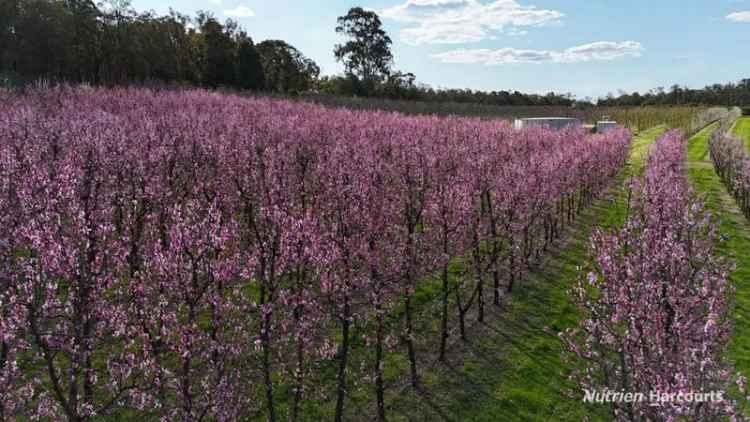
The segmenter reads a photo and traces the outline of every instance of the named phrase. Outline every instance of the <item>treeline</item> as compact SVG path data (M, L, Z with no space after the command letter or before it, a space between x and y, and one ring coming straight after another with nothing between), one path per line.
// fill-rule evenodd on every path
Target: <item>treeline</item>
M570 107L575 105L579 107L592 107L591 102L576 100L573 94L557 94L553 92L543 95L522 93L518 91L477 91L469 89L434 88L428 85L416 82L415 76L410 73L395 72L386 76L382 81L369 88L353 75L333 76L323 76L319 81L318 90L323 93L341 96L373 97L391 100L415 101L431 103L475 104L485 106L559 106Z
M394 70L391 41L374 12L355 7L339 19L335 31L347 39L346 43L335 46L333 53L346 69L342 75L320 77L320 70L316 63L293 46L282 40L268 40L257 43L234 21L221 22L209 12L200 12L193 18L171 10L167 16L152 12L137 13L127 0L110 0L97 6L92 0L3 0L0 4L0 84L21 84L39 79L100 85L161 84L230 88L288 95L310 92L343 96L440 103L475 104L486 106L551 106L585 108L593 105L588 101L577 101L572 94L551 93L540 95L506 90L487 92L464 89L436 89L417 82L415 74ZM700 89L690 89L675 85L667 90L660 88L644 93L611 95L599 100L598 105L618 107L675 105L712 105L721 106L750 105L750 78L736 83L716 84Z
M577 102L574 106L566 105L507 105L485 104L476 102L434 101L412 100L384 97L336 95L325 92L309 92L297 98L307 102L311 102L330 107L348 108L354 110L381 110L390 111L413 115L421 115L426 114L444 116L452 115L493 119L499 118L506 119L512 119L520 117L542 117L549 116L572 117L578 118L587 122L594 122L608 114L608 108L599 108L592 106L583 106Z
M193 18L171 10L168 15L158 15L153 12L137 13L127 0L110 0L97 6L92 0L3 0L0 4L0 84L18 85L42 79L53 82L89 83L96 85L167 84L228 88L286 94L310 92L350 96L430 102L512 106L569 106L575 103L571 94L526 95L517 91L484 92L459 89L435 89L417 82L414 74L392 70L393 58L390 50L391 40L382 28L378 16L373 12L354 7L338 20L336 30L349 41L334 48L334 55L347 68L343 75L320 77L320 68L295 47L281 40L268 40L257 43L234 21L221 22L208 12L200 12Z
M91 0L3 0L0 4L0 74L5 80L21 83L40 79L106 85L119 85L154 82L283 92L297 92L310 89L319 76L319 68L294 47L280 40L269 40L256 44L236 22L229 20L222 24L211 13L199 12L194 19L171 10L165 17L152 12L138 13L126 1L114 0L98 8Z
M643 94L636 92L631 94L623 93L618 96L609 95L608 97L599 100L598 105L603 106L637 106L660 105L702 105L725 106L750 106L750 77L736 83L714 84L701 89L692 89L675 85L667 90L661 87Z

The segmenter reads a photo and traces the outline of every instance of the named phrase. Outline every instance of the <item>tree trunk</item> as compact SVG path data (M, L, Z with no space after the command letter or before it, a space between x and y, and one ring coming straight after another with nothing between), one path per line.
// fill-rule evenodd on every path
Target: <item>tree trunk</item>
M496 219L493 213L492 201L490 195L487 196L487 204L488 212L490 215L490 229L492 249L491 253L493 270L492 272L493 280L493 302L495 306L500 306L501 295L499 263L500 259L500 245L498 240L497 225Z
M303 394L303 383L304 375L303 377L304 361L304 348L303 341L301 338L297 340L297 360L294 401L293 404L292 421L297 421L299 417L299 412Z
M474 267L475 283L477 289L478 299L478 322L484 322L484 308L483 285L483 276L481 266L481 253L478 235L475 230L473 237L474 246L472 251L472 255Z
M500 262L499 253L495 255L495 261L493 264L493 273L492 271L493 279L494 301L494 305L499 306L501 305L501 299L500 276L500 272L498 267Z
M377 401L378 422L385 422L386 418L385 414L384 393L383 366L383 352L384 330L384 318L381 312L380 306L378 304L377 311L376 353L375 372L376 395Z
M269 324L269 315L263 315L262 319L261 338L263 353L263 368L268 414L268 418L270 422L275 422L276 418L275 409L273 387L273 383L271 375L270 351Z
M466 341L467 339L465 323L465 318L466 310L464 309L459 309L459 322L460 336L463 341Z
M292 408L292 421L296 422L299 418L299 412L304 392L304 382L305 378L304 374L305 364L305 343L301 335L297 339L297 369L294 392L294 402ZM296 285L295 294L299 297L305 283L307 273L303 264L299 271ZM302 323L302 317L304 313L304 307L298 302L294 309L294 319L298 328Z
M439 360L444 363L445 360L446 348L448 336L448 294L449 296L448 287L448 266L447 264L443 267L442 276L442 304L441 327L441 339Z
M192 418L192 398L190 390L190 378L191 360L190 355L182 359L182 386L181 384L183 399L184 397L183 410L187 418Z
M8 353L8 349L9 347L7 343L3 342L0 348L0 374L5 368L5 364L7 359ZM5 409L1 400L0 402L0 422L5 422Z
M350 325L350 305L347 299L344 308L344 314L342 320L342 342L339 356L340 360L339 367L337 393L337 398L335 414L335 422L343 422L343 409L346 391L346 370L348 362Z
M421 391L417 369L416 354L413 338L412 310L411 307L411 298L412 294L410 292L406 294L405 303L406 329L406 339L407 349L410 365L411 384L417 391Z
M475 273L475 280L476 280L478 299L477 297L478 307L478 311L477 320L480 322L484 322L484 307L483 284L483 273L481 267L480 250L479 252L478 247L475 252L475 264L476 268Z
M508 294L512 293L516 276L515 271L515 249L514 251L515 244L512 233L510 233L509 240L509 246L510 244L509 253L509 265L510 279L506 291Z
M465 316L467 312L471 307L473 303L477 291L476 287L471 296L464 307L462 304L460 293L460 288L455 289L456 295L457 306L459 314L459 320L460 336L463 341L467 341L465 322Z

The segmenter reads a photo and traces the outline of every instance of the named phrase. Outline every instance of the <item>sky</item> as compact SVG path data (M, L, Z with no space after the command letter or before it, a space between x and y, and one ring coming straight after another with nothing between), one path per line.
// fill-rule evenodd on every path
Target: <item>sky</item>
M296 47L320 66L323 74L340 74L344 69L333 57L333 46L345 40L335 32L336 18L355 6L374 10L381 16L384 28L393 39L394 69L414 73L419 81L437 88L467 88L481 90L516 90L527 93L571 93L580 98L597 98L611 93L641 91L677 84L693 88L750 78L750 0L374 0L131 0L136 11L152 10L166 14L170 8L192 16L199 10L212 12L220 20L230 18L238 22L257 43L267 39L282 39Z

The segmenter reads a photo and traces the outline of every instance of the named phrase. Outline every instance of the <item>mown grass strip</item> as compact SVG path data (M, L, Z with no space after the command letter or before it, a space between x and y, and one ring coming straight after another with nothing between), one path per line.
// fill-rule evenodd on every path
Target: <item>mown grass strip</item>
M745 218L716 173L707 151L709 138L718 125L711 125L690 139L688 146L688 176L697 193L704 198L706 207L718 220L719 230L723 240L718 247L718 252L736 263L736 269L730 277L736 288L736 302L733 314L735 324L729 356L735 363L735 368L746 375L750 375L750 315L748 311L750 307L750 224ZM735 126L735 132L750 130L750 119L745 118Z
M738 119L735 124L733 129L733 133L737 136L741 137L745 140L745 144L748 150L750 150L750 117L743 117Z
M568 290L590 264L589 237L594 227L613 228L621 225L625 217L627 204L627 182L631 176L640 174L650 146L664 128L660 127L642 133L633 142L629 164L617 184L607 196L585 211L568 233L567 239L551 254L552 258L540 263L499 309L493 307L487 323L473 327L468 342L455 342L448 365L441 365L424 375L427 393L420 396L408 390L390 405L390 420L517 421L582 420L585 416L591 420L610 420L607 406L585 406L579 398L568 396L567 391L577 388L567 378L569 370L562 359L562 347L556 333L577 324L578 312L569 299Z

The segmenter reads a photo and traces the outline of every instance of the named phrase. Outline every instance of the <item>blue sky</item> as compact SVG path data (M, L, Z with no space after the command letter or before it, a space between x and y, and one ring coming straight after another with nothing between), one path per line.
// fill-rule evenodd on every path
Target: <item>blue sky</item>
M333 46L342 40L334 31L337 16L345 14L350 7L360 6L378 11L394 43L395 69L416 73L418 80L436 87L467 88L486 90L517 90L530 93L571 92L580 98L604 96L609 92L646 90L675 83L691 87L750 78L750 0L472 0L160 0L133 0L132 5L138 12L151 9L163 14L170 8L192 15L199 10L212 11L219 19L234 18L257 42L267 39L284 39L319 64L324 74L340 73L343 69L333 58Z

